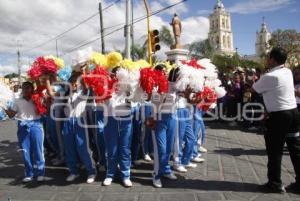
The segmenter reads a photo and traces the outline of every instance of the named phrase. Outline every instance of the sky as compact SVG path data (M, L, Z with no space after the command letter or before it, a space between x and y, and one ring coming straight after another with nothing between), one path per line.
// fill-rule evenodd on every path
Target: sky
M92 18L75 29L61 36L57 41L58 53L65 59L65 63L71 65L71 61L76 48L90 41L96 41L84 47L92 46L94 50L100 51L100 40L96 40L99 36L99 18L96 14L98 10L98 0L0 0L0 76L17 71L17 65L16 52L18 47L20 47L21 56L22 72L26 72L30 65L37 56L46 55L56 55L56 40L50 40L89 17ZM300 32L300 0L222 0L226 10L231 13L233 33L234 35L234 47L238 48L238 52L243 55L255 54L255 43L256 31L260 29L263 16L271 32L277 29L295 29ZM182 21L183 30L182 37L182 43L187 44L196 41L206 39L208 35L209 25L208 17L212 12L217 0L189 0L177 6L151 17L151 27L159 29L163 24L168 27L174 13L178 13ZM124 32L122 27L125 22L125 0L103 0L103 8L106 8L103 13L105 32L107 35L105 38L107 50L124 49ZM146 21L141 21L134 25L136 43L142 43L146 38ZM164 7L182 1L180 0L148 0L152 11L158 10ZM142 0L133 0L134 8L134 18L138 18L145 15L145 10ZM158 55L163 60L165 56L164 52L169 49L164 45Z

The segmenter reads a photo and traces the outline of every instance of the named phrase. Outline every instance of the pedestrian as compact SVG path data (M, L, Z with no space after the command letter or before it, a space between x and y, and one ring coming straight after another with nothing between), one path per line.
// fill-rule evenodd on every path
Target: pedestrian
M287 145L296 175L296 183L289 186L289 189L300 191L300 147L299 124L298 113L294 89L293 76L291 70L286 67L285 63L287 59L287 54L285 50L279 47L274 47L270 52L266 59L268 71L253 85L253 89L257 92L262 94L268 115L266 123L267 130L265 134L265 140L268 159L268 182L263 186L270 191L282 193L286 191L281 179L281 163L285 142Z
M30 82L24 82L22 85L22 89L21 96L15 100L13 107L10 109L5 110L7 114L10 118L15 117L18 126L17 135L24 162L25 170L25 176L22 181L26 183L32 181L33 177L37 177L37 181L44 181L45 167L44 150L43 146L44 138L44 134L41 121L41 116L36 112L36 108L31 97L32 97L34 90L34 85Z

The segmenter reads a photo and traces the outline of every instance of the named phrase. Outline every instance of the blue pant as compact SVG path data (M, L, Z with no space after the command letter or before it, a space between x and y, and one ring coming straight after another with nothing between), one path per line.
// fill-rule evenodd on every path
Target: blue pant
M197 142L200 137L201 139L201 143L202 145L205 141L205 127L203 119L203 111L195 106L194 109L194 118L193 127L195 138L193 153L193 154L192 158L197 157L198 153L198 142Z
M162 114L160 119L157 120L155 132L152 132L153 145L154 149L154 171L155 179L159 179L161 176L171 174L172 172L171 168L169 164L170 157L174 143L174 139L176 128L176 115L172 114Z
M179 108L181 109L177 109L177 118L178 120L176 134L175 139L174 154L175 164L178 165L185 165L189 164L192 157L193 150L195 141L195 136L193 130L193 118L191 113L189 109L187 108Z
M148 127L145 126L144 129L144 134L143 139L144 137L143 144L143 155L152 153L153 149L152 134L152 129ZM142 106L141 112L143 112L143 114L142 121L144 122L146 118L147 118L151 117L152 113L152 105L150 104L146 104Z
M81 119L72 117L64 123L63 136L65 148L66 162L68 168L71 174L79 174L78 165L80 161L84 164L88 174L89 175L95 174L96 172L92 162L91 156L89 148L89 144L88 133L87 133L85 128L84 128L79 125L79 121L85 122Z
M113 117L109 116L108 119L107 124L104 128L104 136L106 148L107 156L107 171L106 178L113 178L116 172L118 164L120 165L121 176L123 180L130 178L131 156L131 148L130 150L131 145L132 127L132 123L131 116L127 116L126 118L122 119L119 117Z
M104 120L103 111L98 111L97 109L96 114L96 123L97 127L96 132L96 143L98 154L98 161L100 165L105 166L106 166L106 153L105 148L104 131L104 124L105 124Z
M139 154L140 149L142 145L141 143L142 135L141 131L142 123L140 116L140 106L137 106L132 108L132 113L133 117L132 122L132 134L131 155L132 161L134 161L138 160Z
M19 145L22 150L23 157L25 168L25 176L28 177L39 176L43 176L45 171L45 163L43 145L44 138L44 134L42 126L40 120L36 120L32 121L18 121L18 128L17 135L19 143ZM34 170L33 166L36 166L36 169Z

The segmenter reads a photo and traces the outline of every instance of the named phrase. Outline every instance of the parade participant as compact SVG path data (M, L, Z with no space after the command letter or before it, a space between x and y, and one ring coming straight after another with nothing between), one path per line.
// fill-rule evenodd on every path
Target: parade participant
M85 128L86 123L84 118L87 99L88 91L85 85L79 80L81 73L73 72L70 81L71 87L65 109L65 114L68 119L64 122L63 135L66 158L66 163L69 170L71 174L67 177L66 181L71 182L78 178L79 174L78 163L81 162L83 163L87 171L88 178L87 179L87 183L93 183L96 176L96 172L92 162L91 156L91 152L89 148L89 138L86 127ZM85 63L81 67L83 71L86 67Z
M171 180L176 180L177 178L172 171L169 163L172 150L174 146L175 133L176 129L176 110L175 106L176 92L174 85L170 84L170 86L167 93L159 94L154 92L151 99L155 107L153 111L153 115L156 120L154 121L149 119L147 124L150 125L151 123L154 130L152 134L154 153L154 168L153 185L158 188L162 188L161 176ZM155 67L155 71L160 71L164 74L165 66L163 65L159 65Z
M281 164L283 153L284 145L286 142L290 155L291 159L296 175L296 182L288 187L300 193L300 147L299 124L299 118L294 89L293 76L291 70L284 66L287 59L287 54L285 50L281 48L275 47L270 52L266 59L267 68L270 70L265 74L253 85L253 89L257 92L262 94L268 115L266 123L267 130L265 134L265 140L268 159L268 183L263 186L269 191L281 193L286 191L281 179Z
M191 111L192 109L188 108L187 97L186 97L188 89L183 92L177 92L176 102L177 118L177 127L175 136L174 151L173 158L174 156L174 169L179 172L187 172L187 168L194 168L198 165L191 163L191 161L193 150L195 139L193 131L192 120L193 119ZM178 72L181 69L177 68L171 70L169 76L169 81L175 83L178 77Z
M142 136L143 142L142 146L143 150L143 156L145 161L150 161L152 160L150 156L153 152L153 147L152 134L152 130L150 127L146 126L145 127L146 119L151 118L153 112L152 109L152 104L150 100L146 100L142 103L141 108L141 115L142 113L141 119L143 123L143 129L142 127L143 137Z
M22 85L22 95L16 99L12 108L5 110L7 114L10 118L14 117L17 121L18 127L17 135L19 143L20 149L21 147L25 168L25 176L22 182L31 182L36 175L38 181L43 181L45 172L45 164L43 144L44 140L44 134L41 122L41 116L37 113L35 105L32 99L32 97L34 90L34 85L30 82L24 82Z
M132 187L132 183L130 179L131 155L131 149L130 151L132 132L132 114L131 105L128 99L128 95L126 91L116 90L110 99L105 102L107 110L104 114L104 118L106 119L107 123L104 129L104 137L107 154L107 168L106 177L102 184L105 186L109 186L112 182L119 166L121 173L121 178L123 183L125 187ZM121 68L118 66L113 68L111 75L114 80L117 76L117 71ZM116 88L119 88L118 84L116 84Z

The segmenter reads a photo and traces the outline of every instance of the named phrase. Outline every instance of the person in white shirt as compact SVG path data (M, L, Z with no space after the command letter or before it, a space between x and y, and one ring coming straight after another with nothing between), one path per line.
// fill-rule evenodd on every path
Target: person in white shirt
M269 190L269 191L282 193L286 191L282 183L281 176L281 163L283 152L284 144L287 143L291 158L296 174L296 183L289 186L289 189L294 189L300 192L300 148L299 123L298 113L294 89L293 76L291 70L284 66L287 58L287 53L281 48L273 48L267 58L267 66L270 70L262 76L253 86L253 89L257 92L263 94L264 103L268 114L268 118L266 124L267 130L265 134L265 140L268 159L268 183L264 185L265 189Z
M43 144L44 140L44 134L41 122L41 116L37 114L35 106L31 98L34 91L34 87L32 83L28 82L24 82L22 85L22 93L20 97L16 99L12 108L5 110L7 114L10 118L14 117L17 121L18 129L17 134L19 145L22 150L23 157L25 169L25 176L22 182L31 182L36 175L38 181L43 181L45 172L45 164Z

